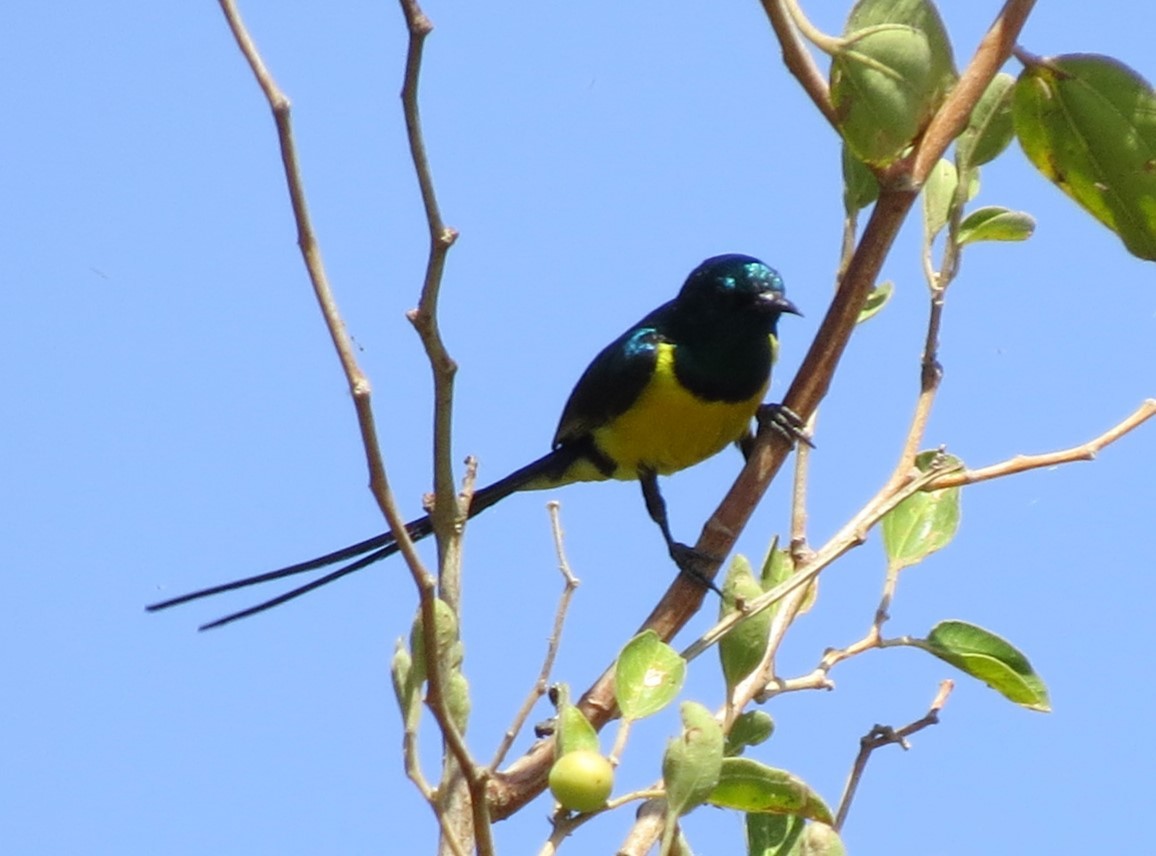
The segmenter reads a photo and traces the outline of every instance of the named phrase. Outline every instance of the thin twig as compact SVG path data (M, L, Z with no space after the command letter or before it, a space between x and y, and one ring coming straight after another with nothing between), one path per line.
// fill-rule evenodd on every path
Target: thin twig
M942 367L938 359L938 344L943 312L945 304L946 283L938 284L939 275L931 270L929 278L930 297L928 323L920 366L920 392L900 457L894 472L896 479L912 467L923 440L943 374Z
M954 682L949 679L941 682L939 689L926 715L896 730L888 726L875 725L860 741L860 748L839 804L833 828L837 831L841 830L871 754L876 750L884 746L897 743L905 749L910 748L905 739L915 733L939 722L939 712L945 704L954 686Z
M374 497L390 526L412 572L416 574L423 570L390 489L383 463L371 403L371 384L357 362L354 347L348 335L326 275L321 252L311 223L293 135L290 101L273 79L244 24L233 0L218 0L228 25L267 100L274 117L285 175L297 230L298 242L317 302L339 359L353 399L370 477L370 487Z
M1009 461L976 471L957 471L936 475L925 481L917 490L935 490L964 485L975 481L1011 475L1032 468L1089 459L1102 448L1117 440L1156 414L1156 400L1149 399L1129 417L1102 435L1089 442L1065 451L1035 456L1020 456ZM882 626L887 619L887 612L894 586L893 574L890 570L872 625L864 637L842 648L828 650L810 674L788 680L776 679L773 687L759 697L761 702L780 693L808 689L830 687L829 673L835 665L872 649L903 645L920 647L919 642L906 637L890 640L882 638ZM982 475L982 478L966 478L970 476Z
M777 613L772 624L767 650L758 668L735 688L729 703L733 715L752 699L765 702L775 695L802 689L831 688L829 672L837 664L869 650L896 644L913 644L908 640L886 640L882 638L882 627L889 617L889 609L899 573L890 567L871 626L863 638L843 648L828 650L812 673L799 678L786 680L775 677L771 665L794 610L805 595L805 590L798 588L781 604L784 614ZM909 482L903 489L903 499L915 492L941 489L1013 474L1035 468L1091 459L1104 447L1117 440L1156 414L1156 399L1149 399L1125 420L1091 441L1064 451L1034 456L1019 456L1001 464L974 471L957 471L924 477L918 487ZM690 660L727 632L736 622L733 616L710 629L682 654ZM875 509L870 516L858 516L858 523L869 528L886 513L880 502L891 490L890 483L864 507ZM752 602L744 616L759 610L763 603L763 597ZM814 556L832 556L828 544ZM804 571L809 575L815 572L813 565L808 564ZM848 531L846 526L832 542ZM887 511L898 503L886 505Z
M789 593L775 606L766 644L760 661L751 672L734 686L729 694L721 716L724 732L728 734L736 719L750 701L759 695L769 683L775 680L775 663L778 650L786 633L813 589L812 585L800 586ZM810 562L814 554L807 545L806 526L806 491L808 483L811 446L799 445L795 460L795 471L792 488L790 556L795 574ZM812 435L817 417L816 410L807 424L808 435ZM744 604L743 616L753 615L749 604Z
M796 564L806 558L807 540L807 509L806 505L811 447L806 444L799 444L796 450L794 473L792 488L789 552ZM807 436L813 436L817 415L817 410L806 423Z
M816 107L832 126L836 128L836 113L831 101L826 79L807 48L793 22L784 0L762 0L762 5L779 41L785 66L811 98Z
M828 35L811 23L804 13L797 0L783 0L786 9L789 14L794 25L805 38L825 53L833 54L845 45L845 39Z
M580 583L579 579L573 574L564 550L564 541L559 512L560 505L559 501L549 501L547 505L559 568L564 580L564 587L557 606L545 657L537 679L518 711L511 726L506 732L488 768L494 770L501 764L538 700L546 693L550 674L559 649L564 622L574 593Z
M660 783L652 787L631 792L608 800L604 806L592 812L572 813L560 807L551 818L553 829L552 834L540 850L538 856L553 856L557 851L562 841L581 826L603 813L610 812L628 803L644 800L657 800L664 796L665 792Z
M435 792L428 782L421 768L418 743L418 724L420 717L420 705L412 704L413 710L403 710L403 763L406 774L425 799L433 806L435 799Z
M434 27L416 0L399 0L409 35L401 98L409 145L429 227L430 247L419 307L407 314L425 348L432 369L434 385L434 507L430 513L439 551L438 593L455 615L460 613L460 557L462 530L472 495L476 465L468 465L462 496L456 496L452 463L452 423L453 383L457 367L444 346L436 315L447 252L458 234L443 223L437 200L422 131L418 93L424 41ZM437 801L443 824L443 843L472 839L479 854L493 854L494 848L486 789L490 771L476 765L449 711L443 693L443 675L436 657L436 638L432 624L424 624L427 658L430 663L426 701L438 724L447 754ZM422 613L427 622L432 621L435 592L428 575L419 582ZM473 829L461 812L461 781L465 782Z
M616 852L615 856L646 856L661 835L664 827L667 813L666 801L662 799L653 799L640 807L633 825L627 837Z
M772 619L766 648L758 666L736 686L729 699L728 722L753 700L763 703L775 695L801 687L787 688L785 682L776 676L774 666L778 650L818 574L846 551L832 548L835 542L846 543L848 549L864 542L859 533L865 533L893 508L909 496L920 491L922 483L933 477L929 472L904 485L898 492L889 495L882 492L870 501L859 514L819 551L810 554L806 564L797 564L795 574L777 589L796 583L781 598ZM683 655L689 659L714 643L733 628L734 623L720 630L721 622L693 644ZM766 607L766 601L776 599L774 589L750 602L746 615L750 615ZM825 673L816 669L811 687L828 689L833 686ZM807 577L807 587L795 579L801 576Z
M443 222L435 191L421 124L419 100L419 84L424 42L434 26L415 0L399 0L409 34L401 98L409 145L429 229L429 250L425 275L418 307L407 314L422 342L430 361L434 384L434 503L431 518L438 543L441 596L457 614L460 606L460 577L458 569L461 529L469 506L454 501L455 488L452 464L452 421L453 389L457 366L446 350L438 325L437 308L447 254L458 234ZM455 561L447 561L447 554L452 554Z
M450 826L448 819L443 812L437 811L435 806L434 813L440 828L442 836L441 841L448 846L454 856L467 856L467 853Z
M921 186L948 146L965 128L972 111L994 76L1010 57L1018 37L1035 4L1035 0L1007 0L993 23L978 46L972 59L942 106L931 120L915 153L910 175Z
M1103 434L1083 444L1064 450L1034 455L1019 455L1000 463L981 468L942 474L924 488L929 491L972 484L1035 469L1050 467L1072 462L1093 460L1100 451L1156 415L1156 399L1147 399L1131 415Z
M608 759L613 766L617 767L620 763L621 757L626 745L634 720L628 719L620 719L614 741Z
M458 738L450 743L456 755L469 761L468 753L440 700L441 670L434 643L433 580L417 555L391 491L381 455L372 408L370 382L356 361L355 350L347 333L326 275L320 249L311 223L293 135L290 101L273 79L244 24L233 0L219 0L226 21L268 102L274 118L301 251L321 312L345 374L355 406L370 475L370 488L392 531L421 594L423 615L427 632L427 675L429 680L431 708L443 729L447 726ZM477 787L478 794L484 794L484 782ZM480 810L485 815L484 799Z
M915 477L900 489L887 494L881 493L874 497L824 545L814 552L807 563L798 567L792 576L763 594L749 601L745 610L728 614L680 653L688 661L697 657L712 646L741 621L781 601L788 595L802 588L814 580L823 569L849 550L865 541L867 533L879 520L906 498L919 491L938 474L934 469Z
M929 308L927 329L920 366L920 392L913 417L894 473L896 479L912 467L922 444L935 400L943 378L943 368L939 360L939 339L948 288L959 272L961 256L961 247L958 241L958 232L967 195L963 183L967 178L960 175L949 208L943 255L938 271L934 267L932 261L934 237L926 227L922 254L923 268L929 291Z
M830 689L833 685L829 677L830 670L839 663L875 648L914 644L910 639L884 640L881 629L888 618L898 573L889 568L871 626L863 638L843 648L828 650L813 672L798 678L782 679L774 676L772 666L775 654L799 604L805 596L805 589L793 577L774 590L752 601L741 615L729 615L683 651L682 656L689 660L699 655L729 631L740 620L768 606L768 601L779 602L781 610L772 623L767 649L759 666L735 687L728 704L729 717L733 718L752 698L764 703L775 695L807 689ZM899 494L892 493L890 484L869 501L862 512L816 553L799 571L811 579L842 554L841 547L858 532L865 532L901 501L915 492L941 489L1016 473L1039 467L1092 459L1099 450L1120 438L1156 414L1156 399L1149 399L1128 418L1093 440L1065 451L1035 456L1020 456L1007 462L971 472L973 480L964 480L970 471L956 471L940 474L926 474L916 482L908 482ZM779 592L784 588L790 589L785 596Z

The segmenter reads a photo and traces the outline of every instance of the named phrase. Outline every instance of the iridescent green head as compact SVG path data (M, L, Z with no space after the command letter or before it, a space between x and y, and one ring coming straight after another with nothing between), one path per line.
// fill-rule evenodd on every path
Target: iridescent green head
M728 315L746 316L752 312L766 317L772 327L781 313L801 314L791 301L785 297L785 286L777 271L756 258L739 254L726 254L710 258L701 263L689 276L679 293L677 301L685 311L700 312L716 318Z

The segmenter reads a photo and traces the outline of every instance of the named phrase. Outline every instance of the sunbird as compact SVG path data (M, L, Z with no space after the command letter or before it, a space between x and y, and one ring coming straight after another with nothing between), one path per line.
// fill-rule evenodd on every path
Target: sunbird
M777 324L782 313L801 314L787 297L778 271L750 255L728 254L708 258L692 271L675 298L652 311L604 348L581 375L563 410L550 452L474 494L467 514L470 519L516 491L552 488L580 481L639 480L648 513L660 529L672 558L683 572L713 586L695 567L696 552L672 537L657 478L696 465L734 443L747 452L753 419L767 415L793 438L807 439L796 416L774 404L762 409L778 347ZM220 626L287 602L395 553L399 549L393 534L387 532L322 556L283 568L189 593L148 606L151 612L205 597L353 560L349 563L286 593L201 626L202 630ZM428 514L405 524L411 539L420 540L433 532Z

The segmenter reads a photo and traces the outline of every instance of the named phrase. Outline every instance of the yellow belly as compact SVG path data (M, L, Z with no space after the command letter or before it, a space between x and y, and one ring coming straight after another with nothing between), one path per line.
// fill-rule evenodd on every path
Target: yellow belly
M696 464L717 453L745 434L766 391L766 384L751 399L741 402L708 402L697 398L678 383L673 370L673 348L669 345L660 345L655 372L635 403L628 411L592 432L595 444L619 466L611 477L619 479L635 479L642 468L666 475Z

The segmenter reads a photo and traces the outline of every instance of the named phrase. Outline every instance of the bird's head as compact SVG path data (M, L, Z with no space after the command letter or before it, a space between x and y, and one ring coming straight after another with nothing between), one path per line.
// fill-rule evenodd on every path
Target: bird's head
M687 311L716 316L748 317L752 315L763 316L772 326L782 313L802 315L792 302L785 297L785 286L777 271L756 258L739 254L725 254L704 260L689 276L678 295L678 303Z

